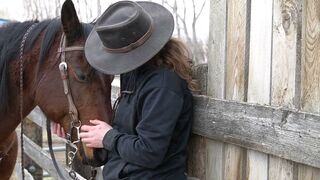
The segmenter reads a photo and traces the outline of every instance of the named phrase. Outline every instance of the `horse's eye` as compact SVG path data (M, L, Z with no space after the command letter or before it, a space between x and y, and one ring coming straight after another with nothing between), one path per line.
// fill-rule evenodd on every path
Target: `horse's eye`
M78 77L81 81L85 81L86 80L86 76L83 74L79 75Z
M84 82L88 81L88 76L86 74L79 70L75 70L76 79L77 79L82 82Z

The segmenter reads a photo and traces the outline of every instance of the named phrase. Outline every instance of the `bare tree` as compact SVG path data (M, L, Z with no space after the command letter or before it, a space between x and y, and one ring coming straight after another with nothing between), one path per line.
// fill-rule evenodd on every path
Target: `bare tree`
M98 13L97 11L98 15L101 15L101 4L100 0L97 0L97 9Z
M168 0L163 0L166 5L171 8L172 11L175 16L178 36L179 37L181 36L180 31L181 24L184 34L184 36L194 56L193 59L194 60L196 64L204 61L206 57L205 52L205 48L203 47L204 43L200 40L198 39L197 34L197 25L196 27L199 18L203 11L206 1L207 0L204 0L198 12L196 10L197 8L194 0L192 0L192 20L191 25L192 35L189 34L188 28L187 15L187 11L189 11L189 9L187 9L185 0L183 0L183 5L181 5L183 9L182 14L179 13L178 9L177 0L174 0L174 4L169 3Z
M30 18L31 15L29 14L32 12L32 8L31 3L30 1L23 1L23 5L26 13L26 17L29 18Z
M56 10L55 11L55 15L56 17L60 16L61 5L60 0L55 0Z

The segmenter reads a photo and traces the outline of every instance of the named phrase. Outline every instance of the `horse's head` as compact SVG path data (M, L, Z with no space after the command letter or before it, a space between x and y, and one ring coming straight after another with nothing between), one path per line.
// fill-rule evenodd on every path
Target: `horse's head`
M62 37L56 37L53 46L48 54L49 62L55 62L50 64L44 65L47 70L41 78L38 85L36 93L36 102L50 119L61 124L68 133L72 128L71 135L72 141L77 140L77 134L72 124L75 126L79 126L79 122L73 122L70 117L70 102L64 92L63 79L58 66L64 55L67 67L65 72L67 76L68 86L67 86L70 92L70 96L76 108L82 125L89 124L89 119L99 119L110 123L111 111L111 104L110 100L112 76L105 75L94 70L88 63L85 57L84 52L80 47L84 46L85 40L89 30L83 27L86 27L80 23L73 4L71 0L66 0L62 7L61 16L61 21L62 29L65 39L65 44L58 43ZM100 159L96 153L97 149L88 148L80 142L78 146L80 154L79 158L83 160L83 162L92 165L101 165Z

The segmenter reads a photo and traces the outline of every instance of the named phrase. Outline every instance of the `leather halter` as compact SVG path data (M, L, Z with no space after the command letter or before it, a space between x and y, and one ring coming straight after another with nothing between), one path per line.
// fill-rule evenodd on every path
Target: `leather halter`
M59 68L63 84L64 92L67 97L69 110L69 114L72 121L72 122L76 123L77 122L81 122L79 119L78 115L78 111L74 103L73 98L71 93L69 84L68 73L67 71L68 67L65 57L65 52L76 51L83 51L85 47L81 46L77 46L65 47L66 45L66 40L64 34L61 36L60 47L58 50L58 58L60 55L60 59L61 63L59 64Z
M80 133L81 122L79 118L78 111L74 103L69 84L68 71L67 72L68 68L67 62L65 56L65 52L76 51L83 51L85 47L81 46L75 46L65 47L66 45L66 41L65 36L66 35L62 34L60 42L60 46L57 52L57 59L61 58L60 59L59 69L63 85L64 93L66 95L68 103L70 119L71 119L71 123L70 134L69 132L68 136L67 144L71 146L70 147L74 149L74 151L70 150L69 150L68 154L70 170L69 171L69 176L73 179L78 179L75 172L72 168L72 163L78 150L76 143L80 143L80 137L79 133ZM49 122L47 122L48 143L49 147L50 155L51 155L54 166L61 179L67 179L62 175L61 171L58 166L52 149L51 128L49 124ZM72 131L75 127L76 132L76 136L77 136L75 141L72 141Z

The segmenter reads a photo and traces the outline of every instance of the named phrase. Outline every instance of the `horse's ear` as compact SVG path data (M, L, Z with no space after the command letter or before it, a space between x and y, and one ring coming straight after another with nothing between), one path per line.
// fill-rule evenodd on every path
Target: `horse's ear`
M73 3L72 0L66 0L63 5L62 7L61 14L61 19L63 30L65 34L68 41L69 42L71 42L80 36L82 31L81 30L81 25L79 20Z

